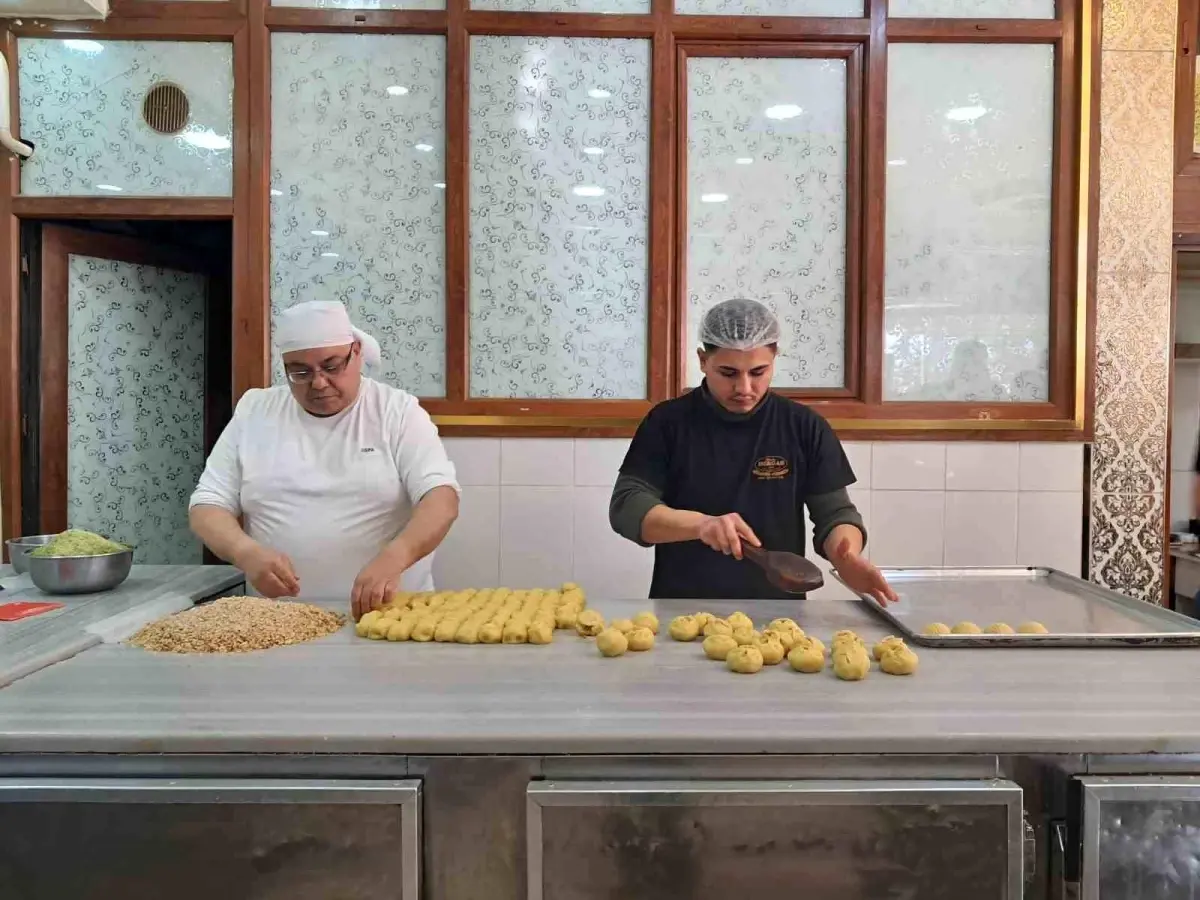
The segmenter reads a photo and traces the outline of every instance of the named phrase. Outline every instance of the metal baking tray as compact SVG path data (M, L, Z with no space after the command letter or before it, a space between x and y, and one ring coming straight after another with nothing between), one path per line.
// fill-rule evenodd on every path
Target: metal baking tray
M881 570L901 599L885 608L870 596L861 597L869 608L915 644L928 647L949 648L1200 646L1200 621L1152 604L1134 600L1119 593L1053 569L1032 567L1002 567L994 568L898 568ZM1050 632L1044 635L925 635L921 631L932 622L950 624L970 620L982 628L1001 621L1014 627L1029 620L1041 622Z

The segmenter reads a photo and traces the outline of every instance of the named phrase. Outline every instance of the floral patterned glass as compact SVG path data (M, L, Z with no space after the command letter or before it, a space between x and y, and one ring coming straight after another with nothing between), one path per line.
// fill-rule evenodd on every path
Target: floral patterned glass
M650 0L471 0L470 4L471 8L512 12L577 12L619 14L645 14L650 12Z
M842 387L845 382L847 144L846 63L844 59L691 57L687 62L687 250L686 283L687 385L697 385L702 377L694 349L703 313L715 303L735 297L750 297L766 303L780 317L783 333L775 383L779 388Z
M445 41L441 36L276 33L272 37L271 301L273 314L302 301L344 300L356 324L379 340L383 350L382 370L368 374L419 396L445 396L444 119ZM273 354L277 384L284 378L277 354Z
M1048 397L1051 206L1054 98L1054 57L1051 45L960 44L899 44L889 48L884 391L885 399L935 401L1045 401Z
M416 10L440 10L445 8L445 0L269 0L272 6L326 9L385 10L397 9Z
M477 397L540 398L643 398L646 394L649 71L649 42L641 40L572 38L479 37L472 40L470 86L470 394Z
M675 12L682 14L707 15L794 16L859 17L864 15L864 0L675 0Z
M21 135L36 143L38 152L21 166L21 190L25 195L176 196L231 196L232 187L232 44L226 43L139 41L20 39L18 45ZM150 128L141 118L142 100L151 86L166 81L182 87L190 100L190 116L182 133L163 136Z
M1051 19L1055 17L1055 0L890 0L888 11L891 17L995 18L1032 19Z
M68 360L68 524L136 545L135 561L140 564L200 564L203 550L188 528L188 501L204 466L204 379L205 279L201 275L73 254L69 259Z

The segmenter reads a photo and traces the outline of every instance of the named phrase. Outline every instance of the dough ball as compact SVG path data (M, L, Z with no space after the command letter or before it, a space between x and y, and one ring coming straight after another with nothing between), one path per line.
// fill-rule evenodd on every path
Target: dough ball
M853 631L846 628L835 633L830 641L835 651L840 645L851 644L856 645L865 649L865 644L859 636Z
M916 671L918 663L918 656L910 649L902 644L887 648L880 660L880 668L885 673L899 676L912 674Z
M434 634L434 640L438 642L453 642L459 628L462 623L457 617L448 617L439 622Z
M386 640L393 642L407 641L411 634L411 627L407 628L401 621L393 620L389 620L391 623L386 634Z
M927 635L947 635L952 633L950 627L943 623L939 622L929 623L923 630L923 633Z
M478 638L480 643L487 644L497 644L501 642L503 630L501 624L494 622L490 622L480 627Z
M560 607L555 614L555 619L556 627L562 629L572 629L576 628L578 613L572 608Z
M693 616L676 616L669 625L669 634L675 641L687 642L695 640L699 636L700 628L697 619Z
M358 637L363 638L369 638L369 631L372 623L364 618L357 622L355 626L355 632Z
M553 629L552 625L544 621L536 621L529 626L527 634L528 643L533 644L542 645L549 644L553 639Z
M704 652L709 659L721 661L725 660L729 652L739 646L732 636L727 634L714 634L705 638L702 645Z
M764 638L772 638L781 644L786 653L794 648L798 639L804 635L796 633L800 630L793 631L768 628L761 633Z
M793 669L799 672L810 674L821 672L825 665L825 653L810 646L796 646L787 656L788 662Z
M715 617L709 612L702 612L695 613L694 617L696 620L702 634L705 628Z
M635 651L645 651L649 650L653 647L655 640L654 634L649 628L643 627L637 627L628 634L629 649Z
M420 642L427 642L432 640L438 623L438 619L436 615L427 615L418 620L411 634L411 639Z
M1048 629L1042 623L1035 621L1027 621L1018 625L1017 632L1021 634L1049 634Z
M660 627L658 618L653 612L642 612L633 617L633 622L635 626L648 629L657 636Z
M980 627L974 623L969 621L963 621L954 625L950 632L959 635L977 635L982 633Z
M618 619L611 622L610 627L619 631L626 635L633 630L635 626L633 621L629 619Z
M502 628L502 643L507 644L520 644L527 643L528 639L528 624L522 620L511 620Z
M746 627L753 629L753 620L747 615L740 611L736 611L727 618L730 627L736 630L737 628Z
M874 659L877 661L881 660L884 652L889 648L895 646L904 646L903 639L893 636L889 636L874 645L873 650Z
M759 672L765 663L761 653L755 646L743 645L730 650L726 657L727 666L731 671L741 674L753 674Z
M1014 634L1014 629L1007 624L1002 622L1000 623L993 623L986 627L985 633L989 634L1006 635Z
M810 635L806 635L797 639L794 645L793 649L813 650L825 655L827 650L823 642L814 636Z
M733 630L732 636L739 645L750 645L762 635L751 627L741 626Z
M457 631L454 639L456 643L471 644L478 643L480 626L477 621L468 620L461 625Z
M766 630L791 631L800 630L798 624L790 618L783 617L772 620L768 625Z
M593 637L598 635L605 627L605 623L603 618L599 612L589 609L585 609L577 616L576 627L577 633L582 637Z
M615 657L624 654L629 648L629 641L625 634L614 628L609 628L602 631L597 635L596 644L599 651L604 657Z
M370 623L368 634L369 638L375 640L382 640L386 638L386 635L394 620L388 619L381 616Z
M366 623L369 628L371 623L382 617L382 613L377 610L371 610L364 614L359 620L359 624Z
M781 662L786 654L783 645L776 640L760 636L750 645L759 651L765 665L775 665Z
M835 652L833 658L833 667L835 675L841 680L856 681L865 679L870 669L870 655L860 647L843 652Z
M569 592L582 591L579 585L573 582L566 582L561 585L560 590L561 593L565 594Z
M727 620L715 617L704 627L703 632L706 637L714 635L732 635L733 629Z
M397 607L387 607L383 612L382 617L391 620L397 620L401 614L401 609Z

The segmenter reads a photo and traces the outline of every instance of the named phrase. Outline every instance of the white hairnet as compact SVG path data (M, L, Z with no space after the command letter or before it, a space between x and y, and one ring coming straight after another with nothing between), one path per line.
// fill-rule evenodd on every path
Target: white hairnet
M748 298L735 298L718 303L707 311L702 320L699 338L701 345L737 350L751 350L780 342L780 326L777 318L764 304Z
M342 346L357 342L361 344L363 361L368 365L378 366L381 360L381 347L373 337L352 325L344 304L338 301L308 301L287 308L279 315L275 328L275 342L281 354L295 351Z

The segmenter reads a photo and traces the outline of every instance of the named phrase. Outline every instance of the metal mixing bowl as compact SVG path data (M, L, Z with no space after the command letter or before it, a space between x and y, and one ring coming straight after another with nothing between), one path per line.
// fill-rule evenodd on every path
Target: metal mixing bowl
M125 581L130 573L133 554L131 549L98 556L52 557L27 556L29 574L35 585L46 594L74 594L97 593L113 589Z
M6 542L10 562L17 574L22 574L28 571L27 557L30 551L49 542L56 535L37 535L33 536L25 536L11 539Z

